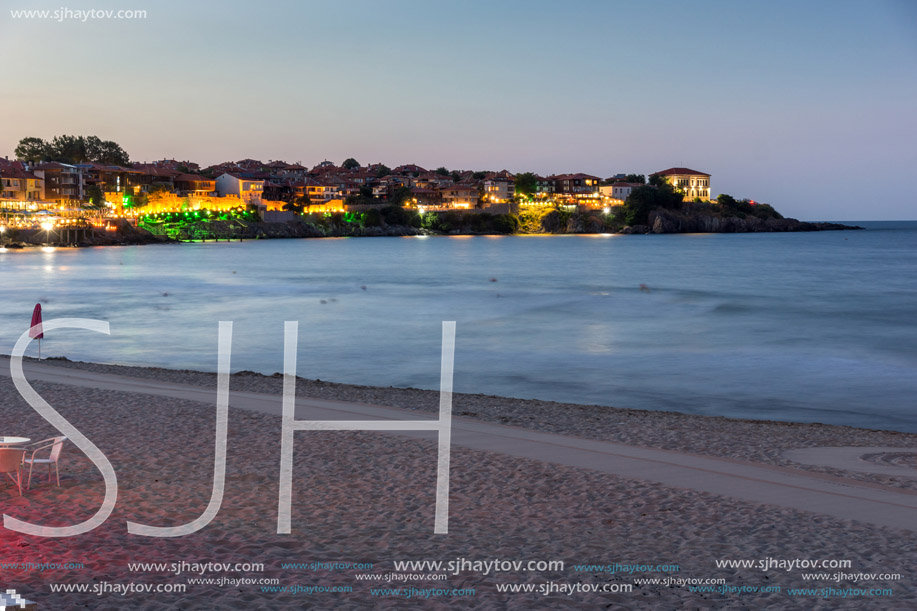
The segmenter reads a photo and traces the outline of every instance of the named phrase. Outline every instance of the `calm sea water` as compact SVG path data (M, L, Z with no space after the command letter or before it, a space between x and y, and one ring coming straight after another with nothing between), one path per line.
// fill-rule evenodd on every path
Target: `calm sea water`
M348 383L438 388L441 320L457 320L456 391L748 418L822 422L917 432L917 223L863 223L868 231L733 235L461 237L288 240L109 248L0 251L3 308L0 312L0 351L7 353L28 325L34 302L42 302L45 317L85 317L111 321L111 337L76 330L51 333L42 343L43 354L103 362L215 370L218 320L235 320L232 368L271 373L282 370L283 321L300 321L299 375Z

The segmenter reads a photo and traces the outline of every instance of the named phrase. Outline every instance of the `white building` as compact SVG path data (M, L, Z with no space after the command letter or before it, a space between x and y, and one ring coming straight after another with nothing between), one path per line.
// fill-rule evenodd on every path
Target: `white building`
M684 201L693 201L696 197L706 201L711 197L710 182L711 175L682 167L676 167L652 174L652 176L661 176L667 180L672 185L684 193Z
M600 192L603 197L623 201L630 195L633 189L644 185L640 183L619 182L609 185L603 185L599 187Z
M227 173L225 173L216 178L216 187L217 191L221 197L237 197L244 202L259 205L261 202L264 185L264 180L251 179Z

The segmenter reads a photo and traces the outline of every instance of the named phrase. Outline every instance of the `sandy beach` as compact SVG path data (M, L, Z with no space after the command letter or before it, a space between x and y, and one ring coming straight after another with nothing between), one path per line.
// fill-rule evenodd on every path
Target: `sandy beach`
M917 611L917 218L913 191L914 153L917 1L794 3L788 12L763 2L360 2L109 2L18 2L3 10L3 40L20 51L2 65L4 126L0 137L0 611L571 610L620 611Z
M433 535L436 437L416 438L366 432L297 432L294 458L293 533L276 535L280 417L231 407L225 498L213 523L196 533L171 540L128 535L125 521L167 526L197 518L210 498L215 405L176 398L33 381L34 389L105 452L116 471L120 488L116 509L104 526L75 538L45 539L3 531L0 548L5 563L79 563L83 568L4 568L1 586L15 589L44 609L226 609L443 607L456 603L470 608L697 609L906 609L917 605L913 568L917 553L914 532L699 491L459 446L452 447L450 534ZM455 416L504 426L749 463L846 482L852 487L914 495L917 478L802 464L785 458L782 452L798 448L847 446L917 448L917 435L821 425L748 421L459 394L454 397ZM88 518L99 506L105 487L94 465L70 444L62 460L60 489L39 478L21 499L9 484L1 490L4 514L46 525L67 525ZM435 413L439 393L419 390L352 386L300 379L297 395ZM716 560L763 559L849 559L845 573L900 574L900 579L803 579L804 569L717 568ZM0 433L41 439L57 432L26 404L7 377L0 377ZM501 572L396 570L395 561L458 560L564 561L564 569ZM216 374L52 361L46 365L158 382L215 388ZM101 589L128 583L184 586L185 592L133 593L53 592L55 584L83 584ZM230 392L280 395L282 378L242 372L231 376ZM255 570L171 571L130 567L134 563L261 563ZM714 586L728 591L695 592L683 583L636 583L650 579L726 580ZM500 591L517 584L555 584L551 594ZM854 594L875 588L891 588L891 595ZM367 563L360 569L331 567L329 563ZM644 566L634 570L601 568L615 564ZM203 576L223 583L188 583ZM815 588L811 594L787 592L792 588ZM584 591L583 585L619 591ZM830 587L847 595L822 591Z

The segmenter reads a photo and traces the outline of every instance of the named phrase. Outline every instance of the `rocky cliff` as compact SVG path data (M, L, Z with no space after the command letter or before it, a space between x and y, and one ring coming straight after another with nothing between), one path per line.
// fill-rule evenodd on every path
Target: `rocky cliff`
M672 233L727 233L811 231L861 229L860 227L821 222L805 222L790 218L773 218L763 219L753 216L725 216L709 212L682 212L657 208L648 215L648 224L622 228L621 233L653 233L657 234Z

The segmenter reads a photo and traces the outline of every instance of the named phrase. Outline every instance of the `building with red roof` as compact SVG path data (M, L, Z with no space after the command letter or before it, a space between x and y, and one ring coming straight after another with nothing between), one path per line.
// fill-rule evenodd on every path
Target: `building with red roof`
M683 167L674 167L662 171L651 174L651 176L661 176L668 182L678 189L684 192L684 201L692 201L696 198L707 200L711 199L710 181L711 175L706 173Z
M444 205L454 208L458 208L471 209L476 207L479 195L479 189L475 186L456 183L443 189L441 198Z
M554 175L548 178L553 182L554 187L553 192L559 195L578 196L591 196L598 192L598 188L601 181L600 177L582 173L566 174Z
M39 201L44 200L44 178L26 170L21 162L13 162L3 167L0 172L0 198L21 201Z

